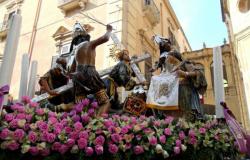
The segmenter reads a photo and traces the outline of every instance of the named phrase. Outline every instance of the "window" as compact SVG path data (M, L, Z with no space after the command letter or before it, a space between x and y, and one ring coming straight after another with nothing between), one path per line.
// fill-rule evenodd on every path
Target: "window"
M145 5L150 5L151 4L151 0L144 0Z
M66 54L68 54L70 50L70 43L68 44L66 44L61 47L61 52L60 53L61 55Z
M224 62L223 63L223 74L224 88L228 87L228 82L226 68ZM214 76L213 65L213 61L210 65L211 78L213 79L211 79L212 83L213 88L214 86Z

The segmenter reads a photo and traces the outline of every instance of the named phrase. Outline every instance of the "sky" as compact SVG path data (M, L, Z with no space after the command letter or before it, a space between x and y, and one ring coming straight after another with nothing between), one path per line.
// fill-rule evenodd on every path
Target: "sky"
M224 37L228 42L228 38L226 26L223 22L221 13L220 0L170 0L171 5L175 12L189 42L193 50L198 50L202 48L205 41L206 47L215 47L223 44Z

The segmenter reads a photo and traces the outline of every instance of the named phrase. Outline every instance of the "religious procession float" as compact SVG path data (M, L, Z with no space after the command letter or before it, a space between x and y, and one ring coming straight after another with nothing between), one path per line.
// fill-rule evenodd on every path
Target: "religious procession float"
M145 160L163 159L180 160L236 160L250 153L250 136L245 133L225 103L221 103L225 118L217 119L204 113L198 94L204 94L207 86L205 77L203 72L191 62L183 59L180 53L171 49L171 43L168 39L155 35L152 39L159 45L160 53L160 59L152 71L161 70L160 74L152 77L151 82L146 81L136 64L151 56L147 53L138 57L129 58L129 53L121 44L115 35L111 33L113 26L107 25L107 32L101 37L95 40L91 40L86 28L77 23L76 25L70 53L57 59L57 66L49 70L39 81L41 94L31 98L24 95L21 101L1 106L5 95L9 90L8 84L0 89L1 116L0 127L0 160L83 160L88 159L101 160L128 160L132 159ZM112 55L119 61L116 66L97 72L95 68L95 48L108 41L110 36L120 50ZM124 102L119 102L117 87L122 87L131 92Z

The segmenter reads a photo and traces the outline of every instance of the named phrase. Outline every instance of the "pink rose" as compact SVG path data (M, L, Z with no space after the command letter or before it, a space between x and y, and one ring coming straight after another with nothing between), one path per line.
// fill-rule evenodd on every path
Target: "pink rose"
M80 122L76 122L74 125L75 132L76 130L78 132L82 130L83 128L82 124Z
M86 147L85 152L88 157L89 157L93 155L94 151L92 147Z
M16 117L16 119L25 119L26 117L27 116L23 113L18 113Z
M195 145L197 143L197 139L195 137L191 137L189 140L189 144Z
M12 106L11 104L11 109L12 111L16 111L17 109L20 105L18 104L13 104Z
M157 138L154 136L153 136L149 138L149 142L151 146L152 144L154 147L157 143Z
M47 142L47 136L48 132L46 131L42 132L42 133L40 137L40 140L45 142L46 140Z
M135 154L138 155L143 153L144 151L143 147L138 145L133 148Z
M56 137L53 133L48 133L47 136L47 142L51 143L54 142L54 141Z
M46 122L40 121L37 123L38 128L42 131L47 131L48 130L48 126Z
M22 102L26 104L30 103L31 99L29 96L22 96L21 101L22 99Z
M44 109L40 108L37 108L36 110L36 114L40 116L43 116L45 112Z
M118 152L118 148L117 145L113 144L109 144L109 145L108 149L110 153L115 154Z
M53 131L54 134L59 135L62 131L63 130L59 127L55 127Z
M35 143L37 140L37 134L35 132L31 131L30 133L29 131L28 137L29 141L33 143Z
M179 131L179 136L180 140L184 140L185 138L185 134L182 130L180 133Z
M31 155L36 156L34 155L38 155L39 151L37 147L33 147L33 146L29 148L29 153L30 151Z
M58 151L62 154L65 154L68 150L69 149L67 145L63 144L62 144Z
M68 139L66 143L68 147L72 147L75 143L75 140L73 139Z
M16 129L14 132L14 136L13 134L14 137L13 138L20 141L22 140L25 134L25 132L21 129Z
M76 111L75 110L71 110L69 114L69 116L72 116L76 114Z
M181 147L182 142L180 141L182 140L177 139L176 141L176 145L177 147Z
M73 121L76 122L80 121L80 119L81 119L79 115L73 115L72 118Z
M121 140L121 136L118 134L112 134L111 137L112 141L116 143L119 143Z
M79 113L83 111L83 106L80 102L79 104L76 104L74 108L77 113Z
M163 135L162 136L161 135L159 139L162 144L165 144L166 142L166 137L167 136Z
M94 116L95 112L95 110L94 109L90 109L88 110L88 114L90 117Z
M219 135L215 135L214 138L215 140L219 141L220 139Z
M49 155L50 154L50 150L48 148L44 148L46 149L41 150L41 155L44 156L44 157Z
M51 118L48 118L48 123L53 124L57 123L58 122L57 118L53 117L49 117Z
M85 149L83 148L87 147L87 140L84 138L80 138L79 140L78 138L77 144L78 142L79 149Z
M166 123L164 124L168 124L173 123L171 122L175 119L173 117L169 116L167 117L166 117L164 121Z
M68 134L72 132L72 128L69 127L65 127L64 129L66 134Z
M196 135L195 131L192 129L188 131L190 132L188 133L189 137L195 137Z
M19 148L19 144L15 141L11 141L8 145L7 147L9 147L7 148L13 151L18 149Z
M95 147L95 151L97 155L99 155L103 154L103 146L99 145L96 145Z
M199 128L199 132L202 134L205 134L206 133L206 129L204 128Z
M165 128L164 133L166 133L164 134L168 136L172 135L171 129L169 128Z
M91 105L92 108L97 109L98 107L98 103L96 102L92 102Z
M86 113L81 116L83 124L84 123L88 123L90 119L89 115Z
M153 121L153 125L157 127L159 127L161 125L161 121L159 120L155 120L157 121Z
M87 131L81 131L79 134L79 138L83 138L88 139L89 136Z
M90 102L89 99L85 98L86 99L82 100L81 104L85 107L89 105Z
M94 144L97 145L101 145L101 147L104 143L105 142L105 138L101 135L95 138L97 139L94 140Z
M69 136L71 139L75 139L75 141L78 137L78 132L74 132L76 131L72 132L69 134Z
M56 117L56 113L51 111L48 112L48 116L49 118L52 117Z
M10 131L6 128L5 128L1 131L0 135L0 138L3 139L7 138L10 133Z
M126 143L125 146L126 151L127 150L131 148L132 147L131 143Z
M144 121L147 117L144 115L142 115L138 118L142 121Z
M36 108L39 104L35 102L30 102L29 106L32 108Z
M9 124L12 129L13 127L13 129L18 127L18 119L13 119Z
M17 111L20 113L25 113L25 109L24 106L19 105L17 108Z
M121 133L124 134L128 133L129 130L127 126L124 126L123 128L122 126Z
M174 147L174 153L176 154L180 154L180 147Z
M9 113L4 116L5 121L9 122L13 120L14 119L14 115L11 113Z
M104 120L104 122L103 123L106 128L110 128L109 127L114 125L114 122L111 120Z
M54 142L51 148L53 149L51 150L58 151L60 149L61 145L62 144L58 142Z
M25 119L28 121L26 122L30 122L31 121L33 116L30 114L26 114Z

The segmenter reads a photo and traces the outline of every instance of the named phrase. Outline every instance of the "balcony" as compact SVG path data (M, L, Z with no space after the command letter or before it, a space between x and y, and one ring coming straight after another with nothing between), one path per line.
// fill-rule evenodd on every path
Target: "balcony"
M5 38L7 36L8 28L8 23L9 25L8 21L4 21L3 23L0 23L0 38Z
M143 0L143 10L146 17L148 18L150 22L153 26L160 22L160 12L153 0Z
M65 13L72 10L77 9L84 9L88 0L58 0L58 8L59 8Z

